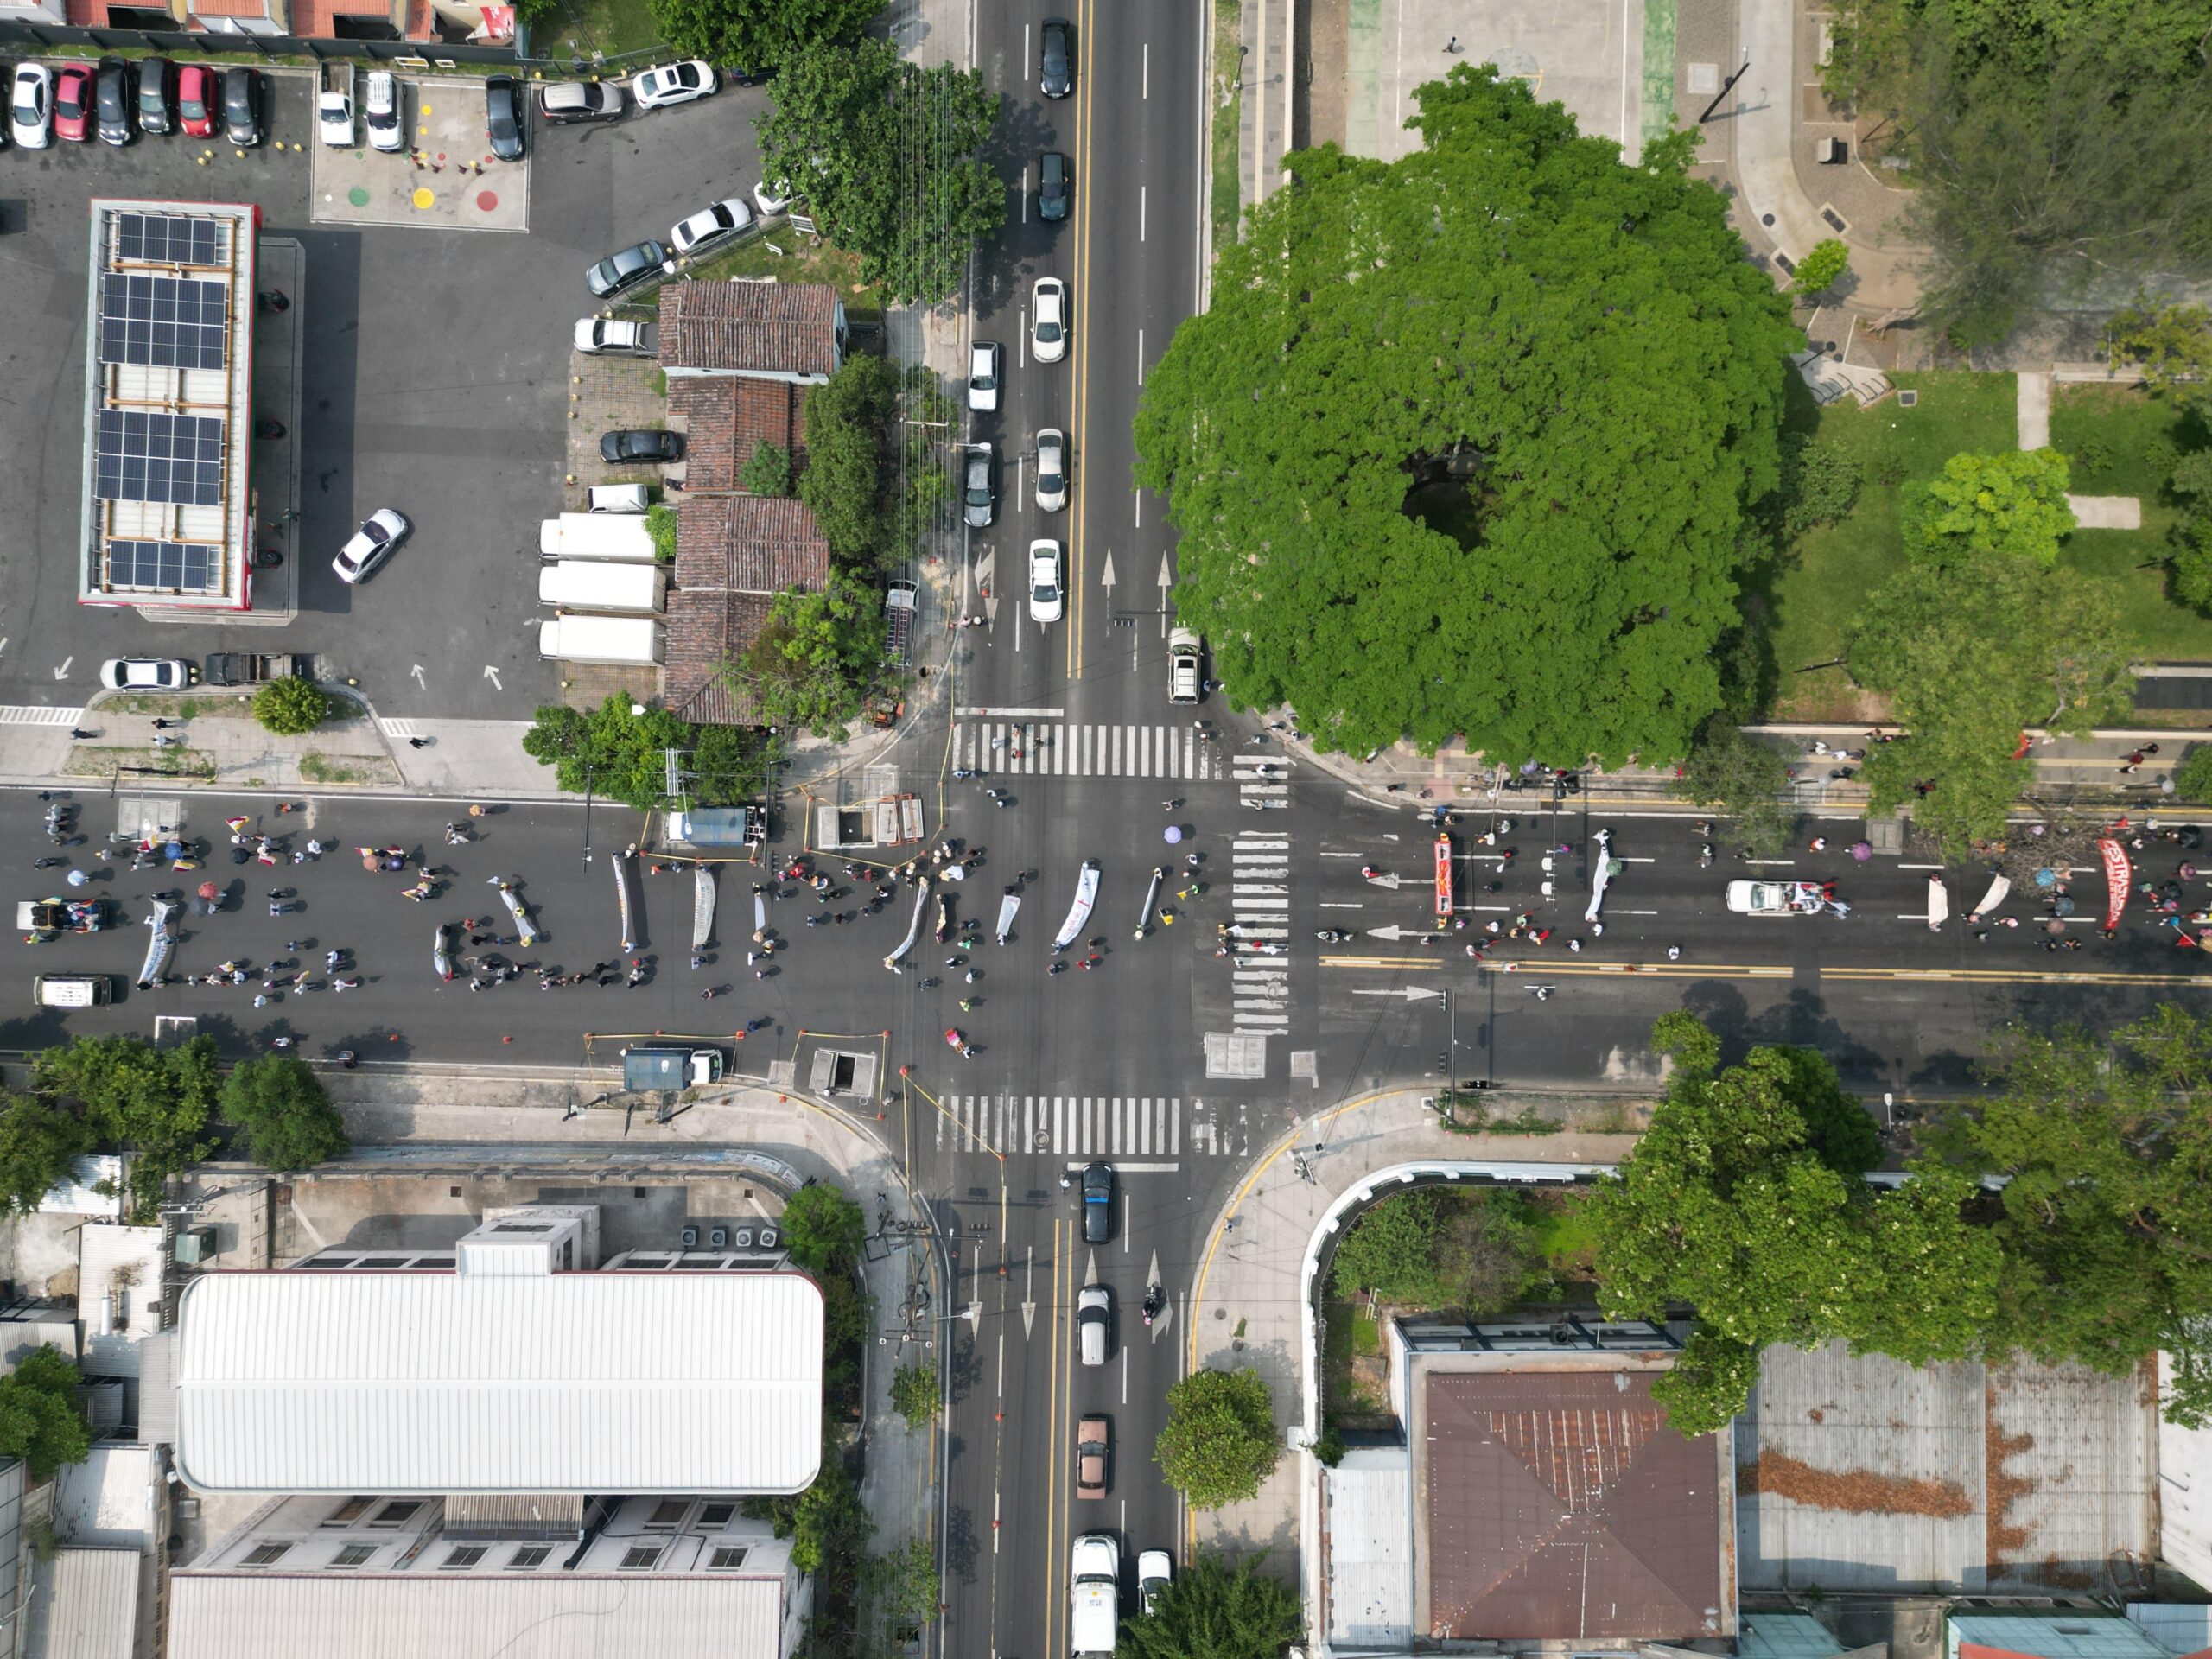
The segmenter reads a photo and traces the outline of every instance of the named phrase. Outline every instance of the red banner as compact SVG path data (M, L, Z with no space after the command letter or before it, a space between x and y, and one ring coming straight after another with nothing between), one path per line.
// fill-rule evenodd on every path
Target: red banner
M1450 835L1440 832L1435 840L1435 914L1440 920L1451 918L1453 906L1452 848Z
M2098 843L2102 858L2107 887L2107 904L2104 925L2107 931L2115 930L2120 924L2130 890L2132 873L2131 863L2126 849L2116 838L2101 838Z

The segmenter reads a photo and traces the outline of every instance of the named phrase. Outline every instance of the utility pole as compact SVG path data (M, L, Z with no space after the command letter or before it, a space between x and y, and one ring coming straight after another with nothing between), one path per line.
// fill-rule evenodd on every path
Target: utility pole
M1725 79L1719 92L1698 118L1698 124L1704 124L1709 120L1719 105L1732 89L1749 67L1750 57L1747 50L1744 60L1736 71Z

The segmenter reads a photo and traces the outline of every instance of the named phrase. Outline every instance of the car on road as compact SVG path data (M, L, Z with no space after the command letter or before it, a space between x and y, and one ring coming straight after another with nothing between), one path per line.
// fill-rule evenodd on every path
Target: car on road
M1064 613L1061 546L1056 540L1040 539L1031 542L1028 562L1029 607L1032 620L1042 624L1059 621ZM1086 1227L1090 1226L1089 1205L1086 1202Z
M221 87L224 131L226 141L238 147L256 147L263 142L264 103L262 76L251 67L234 65L222 71Z
M1807 883L1760 881L1743 880L1728 882L1726 891L1726 909L1734 913L1758 916L1787 916L1815 914L1826 906L1818 887Z
M130 66L122 60L103 60L95 74L95 117L99 141L114 148L129 145L134 136L131 112L133 96Z
M1071 1547L1071 1616L1067 1647L1076 1656L1103 1656L1114 1651L1117 1632L1121 1551L1118 1538L1113 1533L1099 1532L1078 1535Z
M714 93L717 85L715 70L704 61L692 60L667 65L645 71L632 79L632 94L641 111L657 109L689 102Z
M671 239L677 255L687 255L729 237L739 235L750 228L753 222L752 211L742 199L734 197L716 203L688 217L673 227Z
M1056 512L1065 508L1067 493L1065 434L1058 429L1040 429L1036 441L1035 506L1040 511Z
M964 473L964 520L969 526L977 528L989 527L995 518L995 498L993 469L993 452L989 443L972 445L967 452Z
M549 124L560 124L619 119L625 109L623 95L618 84L560 81L542 84L538 104L541 118Z
M1202 693L1202 640L1198 632L1180 626L1171 629L1168 649L1169 679L1168 699L1171 704L1197 704Z
M1077 1316L1079 1359L1084 1366L1100 1366L1108 1361L1111 1345L1111 1294L1104 1285L1085 1285L1078 1294Z
M1065 219L1068 212L1071 192L1069 158L1060 152L1043 152L1040 157L1039 179L1038 199L1039 219L1051 223Z
M372 147L381 152L397 152L405 147L405 124L399 80L391 71L372 71L366 79L364 100L365 124Z
M178 79L179 128L186 137L213 137L216 130L216 107L219 100L216 72L208 66L187 64L180 68Z
M167 136L175 130L174 95L175 77L174 67L166 60L157 57L143 60L137 65L135 107L138 130L150 136Z
M600 452L603 461L611 464L646 464L675 462L683 457L684 442L680 434L662 430L625 429L607 433L601 441Z
M198 681L197 668L181 659L121 658L106 661L101 670L101 683L106 689L117 690L168 690L186 689Z
M493 156L505 162L520 162L525 155L524 125L524 105L518 80L510 75L492 75L484 83L487 137Z
M583 318L575 322L573 347L581 354L657 357L657 332L653 325L638 321L602 318Z
M1110 1426L1108 1419L1100 1415L1080 1419L1077 1438L1076 1497L1080 1499L1103 1499L1108 1491Z
M590 267L587 273L587 285L594 295L602 298L613 296L659 273L667 257L665 249L656 240L648 239L615 252Z
M75 62L62 64L54 79L54 125L57 136L64 141L79 143L87 141L92 136L92 108L93 99L93 70L91 65Z
M1084 1239L1087 1243L1102 1244L1110 1242L1112 1228L1111 1215L1115 1181L1111 1166L1102 1161L1087 1165L1082 1174ZM1058 556L1058 543L1042 543L1052 547L1055 561Z
M50 143L53 111L53 73L43 63L24 62L17 65L11 78L10 105L10 136L15 145L27 149L43 149Z
M1061 361L1066 352L1065 283L1057 277L1038 278L1033 291L1032 346L1033 357L1041 364Z
M1155 1614L1160 1596L1167 1589L1173 1580L1172 1560L1166 1550L1152 1549L1141 1552L1138 1557L1136 1572L1139 1602L1142 1615L1148 1618Z
M333 569L348 586L360 582L378 569L412 528L407 519L396 510L384 507L372 513L333 561Z
M1001 346L994 342L977 342L971 345L969 373L968 382L968 404L971 410L989 412L998 408L1002 356Z
M1040 92L1048 99L1068 97L1072 85L1071 27L1065 17L1049 17L1043 22L1040 35L1039 64Z

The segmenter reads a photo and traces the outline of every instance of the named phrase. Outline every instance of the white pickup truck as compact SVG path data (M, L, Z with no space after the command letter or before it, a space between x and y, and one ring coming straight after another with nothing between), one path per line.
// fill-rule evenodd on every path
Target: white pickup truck
M355 142L355 69L352 63L327 62L322 66L318 105L318 120L322 142L334 147L351 147Z

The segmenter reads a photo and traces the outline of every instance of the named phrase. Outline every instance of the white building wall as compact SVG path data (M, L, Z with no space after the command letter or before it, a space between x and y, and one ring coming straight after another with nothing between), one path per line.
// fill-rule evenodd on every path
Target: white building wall
M2204 1587L2212 1588L2212 1428L2188 1429L2161 1420L2157 1427L2161 1557ZM2159 1355L2159 1380L2162 1396L2171 1379L2169 1357Z

